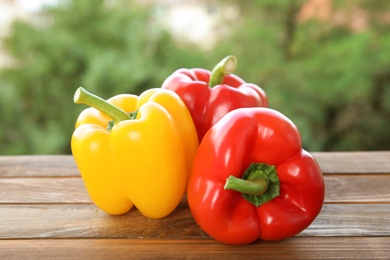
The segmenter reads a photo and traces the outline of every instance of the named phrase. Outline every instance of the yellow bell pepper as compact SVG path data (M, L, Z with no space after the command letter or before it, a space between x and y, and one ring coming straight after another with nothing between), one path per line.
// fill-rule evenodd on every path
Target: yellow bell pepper
M97 207L110 214L117 215L125 213L131 209L133 205L144 215L150 218L161 218L170 214L180 202L186 190L194 156L198 146L198 139L195 127L188 109L178 95L171 91L159 88L150 89L142 93L139 97L129 94L116 95L106 101L88 92L81 87L75 93L74 102L86 104L92 106L81 112L76 122L76 127L71 139L71 150L90 197ZM106 128L113 122L112 129Z

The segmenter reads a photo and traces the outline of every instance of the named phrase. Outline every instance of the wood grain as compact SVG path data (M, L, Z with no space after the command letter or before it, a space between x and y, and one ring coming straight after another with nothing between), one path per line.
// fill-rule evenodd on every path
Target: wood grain
M83 182L80 177L44 177L24 178L20 177L18 178L0 178L0 204L25 203L91 203ZM326 187L325 202L329 202L333 203L337 202L342 203L364 203L368 202L375 203L390 203L390 176L381 174L360 175L343 175L325 174L324 178ZM183 197L183 203L187 199Z
M375 174L390 174L390 151L375 151L373 152L332 152L330 157L328 152L316 152L312 154L316 159L320 166L323 173L328 174L350 173Z
M32 204L41 203L91 203L91 201L86 190L83 182L80 177L66 177L62 178L54 177L49 177L23 178L0 178L0 203L6 203L10 204L15 203L34 203Z
M197 225L191 215L187 204L182 203L169 217L158 220L149 219L141 215L135 208L126 214L119 216L110 216L97 209L94 205L61 204L57 205L1 205L0 210L0 239L35 238L104 238L117 239L121 238L138 239L210 239ZM312 224L298 236L390 236L390 204L325 204L319 215Z
M313 153L323 171L326 186L325 203L320 213L313 223L303 232L292 238L276 242L258 241L252 244L239 246L222 245L211 238L194 222L185 197L173 213L162 220L153 220L142 216L136 208L121 216L110 216L98 209L90 200L72 156L68 155L0 156L0 259L118 259L122 258L141 259L293 259L390 259L390 150L381 152L361 152Z
M390 175L381 175L373 174L365 175L361 174L355 175L352 174L348 175L344 175L326 174L324 177L326 190L325 195L325 203L330 203L390 203Z
M337 237L333 238L315 237L296 237L276 242L258 241L252 244L238 246L221 244L211 240L188 240L184 239L176 240L122 239L118 240L96 239L84 239L16 240L0 241L0 259L226 259L345 259L388 259L390 252L390 238L366 237L361 238L351 237Z
M126 214L119 216L111 216L98 209L94 205L72 204L57 204L22 205L0 205L0 239L31 238L110 238L114 239L123 238L141 239L145 238L154 239L162 238L166 239L171 238L177 238L198 239L209 238L196 224L191 215L187 204L180 204L176 210L166 218L156 220L147 218L140 214L138 210L133 209Z
M72 156L70 155L20 155L18 156L0 156L0 177L30 177L51 176L49 177L58 176L80 176L78 169Z
M25 177L29 176L33 177L46 176L80 176L72 155L27 155L25 156L4 156L0 157L0 177ZM390 174L390 151L378 151L376 152L333 152L330 157L328 152L313 152L312 154L318 162L322 170L326 174L351 173L369 173Z

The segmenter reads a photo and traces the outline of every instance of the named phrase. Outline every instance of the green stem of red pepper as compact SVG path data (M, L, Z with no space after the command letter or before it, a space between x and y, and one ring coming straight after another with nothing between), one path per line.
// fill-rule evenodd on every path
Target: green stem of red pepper
M112 104L101 98L87 91L84 88L80 87L76 90L74 97L74 102L77 104L85 104L89 106L93 107L110 117L114 120L114 123L117 123L121 121L128 120L132 118L132 116L126 113L126 112Z
M229 190L233 190L239 192L241 192L243 197L248 201L257 207L271 200L280 195L280 186L279 179L276 172L275 166L271 166L263 163L252 163L247 169L243 175L241 179L234 176L230 176L226 181L224 189Z
M264 174L258 173L260 174L252 174L257 176L252 180L245 180L231 175L227 180L224 188L228 190L234 190L242 193L260 196L264 194L268 189L269 185L269 178Z
M215 66L211 72L209 83L209 87L213 87L222 83L225 76L226 75L233 73L236 67L237 61L236 57L232 55L229 55L222 60Z

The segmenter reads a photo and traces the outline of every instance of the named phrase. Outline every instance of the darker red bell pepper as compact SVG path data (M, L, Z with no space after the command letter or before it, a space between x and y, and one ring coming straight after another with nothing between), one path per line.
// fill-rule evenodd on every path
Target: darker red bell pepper
M267 240L279 240L296 235L308 227L319 213L323 204L325 187L321 171L316 161L309 153L302 149L300 135L294 123L279 112L268 108L241 108L230 112L210 128L199 147L194 160L192 173L189 181L187 198L193 217L202 229L212 237L221 242L229 244L244 244L252 242L258 239Z
M211 71L199 68L187 69L183 68L176 71L165 80L161 87L175 91L182 99L189 109L197 131L199 141L201 141L204 135L211 126L227 113L232 110L243 107L268 107L268 100L264 91L255 84L247 83L242 79L236 75L232 74L236 66L237 61L235 57L230 55L217 64L215 68Z

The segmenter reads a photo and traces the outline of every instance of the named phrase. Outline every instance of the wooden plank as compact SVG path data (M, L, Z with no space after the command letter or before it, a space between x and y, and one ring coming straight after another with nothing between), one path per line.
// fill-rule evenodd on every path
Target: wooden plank
M78 169L72 156L70 155L21 155L19 156L0 156L0 177L18 177L51 176L80 176Z
M137 239L141 238L150 239L205 239L209 238L197 225L191 215L187 204L182 203L172 214L163 219L157 220L149 219L143 216L135 209L121 216L109 216L92 205L86 204L21 205L0 205L0 239L39 238L110 238L115 239L122 238ZM312 225L298 236L390 236L390 204L325 204L321 212Z
M387 259L390 254L390 162L390 152L352 152L322 153L312 153L319 162L324 174L326 189L325 204L320 214L311 226L295 237L277 242L258 241L250 245L230 246L218 243L201 230L192 217L185 199L170 216L160 220L154 220L144 217L135 209L121 216L109 216L95 207L90 201L72 156L68 155L6 156L0 157L0 259L30 259L39 258L54 259L85 258L98 259L139 258L149 259L196 258L202 259L219 258L233 259L240 258L253 258L274 259L287 258L292 259L336 258Z
M318 216L310 226L299 235L306 236L390 236L390 204L324 204L323 208Z
M156 220L147 218L141 215L138 210L133 209L126 214L119 216L111 216L98 209L94 205L72 204L56 204L52 205L48 204L26 205L0 205L0 239L7 238L151 238L155 239L164 238L207 238L207 236L195 223L186 204L181 205L170 215L164 219Z
M50 178L44 177L37 178L0 178L0 204L9 203L7 204L15 203L19 204L20 203L91 203L91 201L86 190L82 179L78 177Z
M390 175L354 175L326 175L324 176L326 192L325 193L325 202L332 203L390 203Z
M63 177L59 178L39 177L30 178L0 178L0 204L23 203L91 203L82 180L80 177ZM354 175L324 175L326 190L325 202L337 203L390 203L390 176L382 174L378 175ZM185 202L186 198L182 200Z
M39 176L79 176L79 172L72 156L73 155L24 155L20 156L0 156L0 177L16 177ZM326 174L351 173L375 173L379 174L386 173L390 173L390 151L379 151L375 152L313 152L312 154L317 160L322 170Z
M390 238L366 237L361 238L351 237L319 237L301 238L296 237L276 242L257 241L251 244L238 246L221 244L212 240L162 240L132 239L110 240L103 239L57 240L6 240L0 241L0 259L124 259L231 259L355 259L388 259L390 252Z
M323 173L328 174L351 173L358 173L367 174L371 173L378 174L390 174L390 151L374 151L372 152L331 152L333 153L325 152L313 152L312 154L316 159L320 166Z

